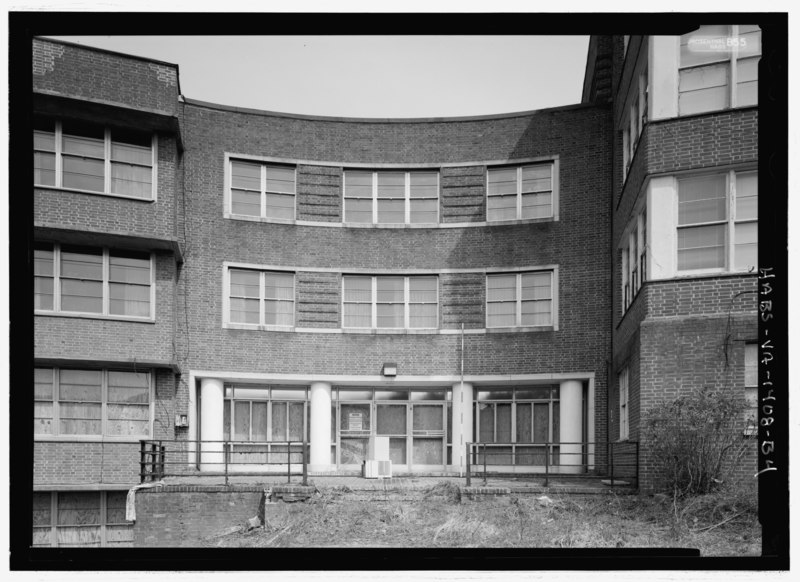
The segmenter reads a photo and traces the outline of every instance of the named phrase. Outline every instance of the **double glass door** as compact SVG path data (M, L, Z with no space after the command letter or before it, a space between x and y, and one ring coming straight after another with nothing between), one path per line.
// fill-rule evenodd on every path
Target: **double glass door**
M356 465L367 458L369 437L387 437L389 442L389 457L396 470L443 470L446 457L446 402L392 402L348 403L342 402L339 412L340 446L339 465Z

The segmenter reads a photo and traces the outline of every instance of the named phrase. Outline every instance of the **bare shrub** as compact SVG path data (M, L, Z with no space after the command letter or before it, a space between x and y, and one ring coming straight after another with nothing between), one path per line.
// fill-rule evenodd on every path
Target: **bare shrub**
M675 497L709 493L726 481L751 444L750 440L743 437L745 402L722 390L704 388L667 402L663 402L647 411L643 419L643 435L664 481L664 488L672 492Z

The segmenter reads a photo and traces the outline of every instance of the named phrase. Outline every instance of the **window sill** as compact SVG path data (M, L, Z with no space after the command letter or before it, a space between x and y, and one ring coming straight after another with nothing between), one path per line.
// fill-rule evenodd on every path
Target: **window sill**
M147 198L137 197L128 195L94 191L69 188L58 187L50 185L44 185L34 184L34 188L59 192L63 192L85 194L116 198L142 202L147 203L152 203L156 202L156 197Z
M708 277L731 276L754 275L758 275L758 271L757 267L752 270L739 270L717 269L708 269L677 271L673 279L690 279Z
M59 442L63 443L67 442L82 443L104 443L139 444L141 440L150 440L151 436L141 436L137 437L129 436L111 436L89 435L60 435L34 434L34 442Z
M140 318L120 316L84 313L61 312L34 310L34 316L55 317L63 317L67 318L88 319L125 322L134 323L155 324L157 322L152 318Z
M342 328L342 333L347 334L383 335L423 335L437 334L441 331L437 328L423 329L409 329L357 328Z
M431 229L462 228L526 225L531 224L558 222L558 218L554 217L527 219L516 219L497 221L419 223L412 224L398 223L375 224L371 223L359 223L339 221L318 221L294 219L285 219L260 217L245 215L241 215L224 212L223 218L237 221L311 227L336 228L406 230Z
M527 332L548 332L557 331L557 326L551 325L546 326L523 326L501 327L492 327L486 328L486 333L504 333Z
M239 330L262 331L291 332L295 331L295 326L281 326L271 325L249 324L227 322L223 322L223 329L235 329Z
M222 215L225 219L236 220L250 222L275 223L280 224L295 225L298 221L295 219L286 219L280 218L246 215L242 215L226 212Z
M723 114L729 112L735 112L749 110L758 110L758 104L750 105L731 107L687 114L678 114L674 116L648 120L651 122L664 122L675 121L683 119L688 119L706 116L716 114Z

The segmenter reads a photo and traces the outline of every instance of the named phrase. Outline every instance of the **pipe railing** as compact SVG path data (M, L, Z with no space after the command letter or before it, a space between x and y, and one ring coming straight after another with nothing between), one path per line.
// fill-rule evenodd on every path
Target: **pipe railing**
M623 481L627 483L633 481L638 485L639 465L638 467L639 443L635 441L613 442L582 441L578 442L515 443L498 443L472 442L466 443L466 485L471 486L473 477L483 476L483 485L487 485L488 474L503 474L511 472L516 476L544 475L544 486L548 486L550 478L555 475L561 477L599 477L609 479L612 487L618 482Z
M284 474L290 484L293 475L302 477L302 485L307 485L309 448L309 443L304 441L282 441L260 442L244 441L140 440L140 482L157 481L167 477L192 476L224 476L226 486L232 476L271 476ZM285 466L285 470L277 469Z

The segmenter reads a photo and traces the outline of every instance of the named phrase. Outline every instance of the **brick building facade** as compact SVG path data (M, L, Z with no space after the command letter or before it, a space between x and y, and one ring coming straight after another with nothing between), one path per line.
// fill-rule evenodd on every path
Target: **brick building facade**
M756 159L757 109L737 102L686 117L678 111L677 64L665 56L682 37L592 37L583 100L577 105L511 114L445 119L348 119L274 113L201 102L181 96L176 65L38 38L33 43L35 296L34 545L130 545L133 540L121 513L125 491L138 482L140 439L199 442L184 448L187 472L219 471L224 454L264 471L261 459L285 457L287 442L308 441L311 474L358 471L373 447L383 446L395 472L425 474L464 471L467 442L486 442L498 471L609 474L609 445L637 441L641 411L661 397L679 393L698 382L744 388L747 342L755 338L755 276L739 265L752 255L751 217L714 219L704 228L730 230L723 265L688 270L672 245L688 227L666 208L700 177L750 188ZM732 330L730 367L719 366L720 335ZM640 485L654 487L643 442ZM646 103L645 114L630 127L631 103ZM626 252L646 269L635 284ZM628 399L620 403L620 378L625 374Z

